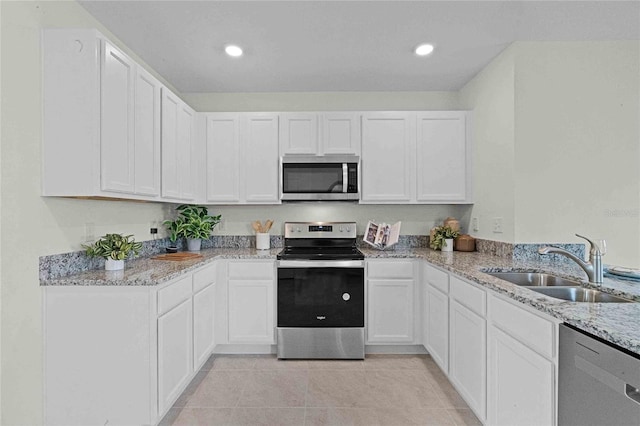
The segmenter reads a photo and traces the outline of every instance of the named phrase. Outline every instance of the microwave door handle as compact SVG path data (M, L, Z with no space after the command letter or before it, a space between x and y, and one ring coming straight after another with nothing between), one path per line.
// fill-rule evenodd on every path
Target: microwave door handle
M342 167L342 179L343 183L342 186L342 191L343 193L347 193L348 185L348 164L343 162Z

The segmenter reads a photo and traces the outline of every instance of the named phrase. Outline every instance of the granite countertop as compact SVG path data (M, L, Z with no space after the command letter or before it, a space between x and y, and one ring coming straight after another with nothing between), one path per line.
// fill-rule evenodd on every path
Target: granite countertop
M543 295L488 275L482 271L528 271L549 272L569 278L579 279L585 287L595 287L587 282L584 272L576 265L552 265L533 260L515 260L510 257L502 257L474 252L470 253L457 252L445 253L425 248L400 249L381 251L363 248L366 259L403 258L419 258L478 284L538 310L635 353L640 355L640 303L576 303L548 297ZM215 259L275 259L281 247L265 251L243 248L218 248L203 250L201 258L179 262L155 260L146 257L128 262L124 271L93 270L54 279L41 279L40 286L90 286L94 285L123 286L153 286L166 282L205 265ZM600 290L640 302L640 283L606 278Z

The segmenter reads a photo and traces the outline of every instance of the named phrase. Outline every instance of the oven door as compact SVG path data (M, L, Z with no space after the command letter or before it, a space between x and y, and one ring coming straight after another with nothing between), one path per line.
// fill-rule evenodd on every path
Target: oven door
M277 316L278 327L364 327L364 265L362 261L280 261L277 273Z

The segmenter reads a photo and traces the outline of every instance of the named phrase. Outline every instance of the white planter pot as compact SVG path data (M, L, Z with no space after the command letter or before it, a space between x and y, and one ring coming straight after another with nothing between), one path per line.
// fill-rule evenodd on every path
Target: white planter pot
M201 239L195 239L187 238L187 245L188 251L192 252L196 251L196 252L201 250Z
M454 243L452 242L455 240L451 239L446 239L445 238L444 243L441 249L444 252L452 252Z
M122 270L124 269L124 260L114 260L109 258L105 260L105 270L109 271Z

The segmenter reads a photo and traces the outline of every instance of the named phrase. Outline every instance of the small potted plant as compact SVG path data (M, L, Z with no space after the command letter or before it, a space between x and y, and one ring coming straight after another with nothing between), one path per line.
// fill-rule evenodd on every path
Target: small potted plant
M455 230L448 226L439 226L434 229L433 236L430 240L430 246L432 249L439 250L446 252L453 251L453 239L459 236L460 234L459 230Z
M214 216L210 216L206 207L194 205L181 205L176 208L179 214L177 219L173 221L165 221L164 223L170 232L169 240L172 240L174 234L176 239L180 236L187 238L187 246L189 251L199 251L201 247L201 243L202 239L208 239L215 226L220 222L221 215Z
M82 245L88 257L101 257L105 259L105 270L120 270L124 269L124 260L131 254L137 256L142 246L141 242L135 242L133 235L124 236L121 234L107 234L103 236L92 245Z
M178 253L177 240L180 236L180 226L181 222L180 218L173 221L169 220L164 221L163 224L169 232L168 236L170 241L170 245L166 249L167 253Z

